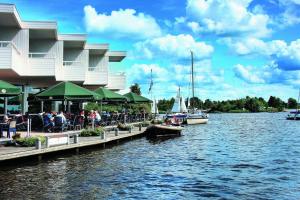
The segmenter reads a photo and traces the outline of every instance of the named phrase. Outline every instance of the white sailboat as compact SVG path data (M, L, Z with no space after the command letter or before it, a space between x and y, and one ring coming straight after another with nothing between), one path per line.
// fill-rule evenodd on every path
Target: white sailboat
M171 114L166 115L166 118L171 120L173 124L178 125L182 124L185 120L187 116L187 114L186 114L188 111L185 104L184 99L181 95L180 91L180 87L179 87L175 100L175 101L171 110Z
M208 121L208 115L200 110L195 109L193 104L192 108L188 114L186 118L187 123L188 125L199 124L206 124ZM192 96L194 100L194 79L193 58L193 53L191 50L191 67L192 85Z

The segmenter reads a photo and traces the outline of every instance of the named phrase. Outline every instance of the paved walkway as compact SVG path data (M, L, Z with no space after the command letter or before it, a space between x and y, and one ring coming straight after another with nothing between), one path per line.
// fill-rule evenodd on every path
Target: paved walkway
M127 131L120 131L117 137L114 131L108 131L105 133L105 137L103 140L100 136L98 137L79 137L78 143L74 143L74 139L70 138L70 143L68 144L50 147L46 148L44 144L41 149L37 149L34 147L22 147L10 146L8 147L0 146L0 161L8 160L36 155L40 155L52 152L56 152L65 150L78 148L96 145L103 144L109 142L121 140L130 138L135 136L140 135L144 132L146 128L142 128L140 132L138 127L134 127L131 132ZM31 135L38 135L51 136L59 136L63 133L33 133ZM80 133L80 131L75 132L73 131L71 132L65 132L62 134L71 133ZM21 133L25 134L26 137L26 133Z

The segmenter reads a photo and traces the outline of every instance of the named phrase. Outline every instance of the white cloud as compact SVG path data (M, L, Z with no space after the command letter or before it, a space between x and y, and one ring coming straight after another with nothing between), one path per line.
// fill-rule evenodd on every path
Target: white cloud
M133 39L144 39L149 38L156 37L161 35L161 31L160 27L152 16L142 13L138 13L133 9L124 9L126 10L121 9L117 11L112 11L110 15L103 13L97 13L96 9L89 5L84 7L85 18L84 18L86 27L88 32L95 32L108 35L112 37L120 38L125 37Z
M149 87L150 83L151 69L152 69L153 82L154 82L153 90L157 97L168 97L175 96L178 86L181 86L184 96L188 96L190 93L190 73L191 67L188 65L175 64L171 64L167 66L162 66L158 64L134 64L126 73L131 75L128 78L128 83L132 84L137 83L141 85L142 90L143 94L147 94ZM218 85L224 81L224 70L221 69L215 70L211 67L211 61L207 59L195 63L195 83L196 91L204 89L213 85Z
M240 78L249 83L265 83L265 82L257 73L253 73L253 68L248 66L249 67L246 67L240 64L237 64L234 68L235 75L239 78Z
M229 35L233 36L240 35L250 35L253 37L265 37L269 35L271 31L268 27L269 20L269 16L265 14L258 13L254 13L248 10L248 7L252 0L241 0L237 1L229 0L187 0L187 5L186 9L188 18L193 21L198 22L200 27L203 27L202 31L210 32L214 32L218 35Z
M188 22L187 25L190 29L191 27L191 30L195 33L197 33L201 31L201 27L200 27L199 23L195 22Z
M164 36L146 40L146 41L135 43L135 50L140 53L136 53L150 59L156 57L162 57L170 59L173 58L177 58L177 59L190 57L190 51L193 50L195 57L200 58L204 58L208 57L212 54L214 50L213 46L209 45L204 42L198 42L190 35L181 34L179 35L171 35L169 34Z
M273 62L268 65L264 66L260 68L256 68L251 66L247 66L247 67L239 64L235 66L234 70L236 77L237 77L243 80L248 83L253 84L282 84L291 86L298 87L300 86L300 70L292 71L285 71L279 68L277 64Z
M287 71L300 70L300 39L293 41L288 44L282 40L274 40L266 42L262 40L255 38L240 38L238 39L226 38L221 40L223 42L230 47L232 51L239 55L259 55L268 57L271 60L281 69Z

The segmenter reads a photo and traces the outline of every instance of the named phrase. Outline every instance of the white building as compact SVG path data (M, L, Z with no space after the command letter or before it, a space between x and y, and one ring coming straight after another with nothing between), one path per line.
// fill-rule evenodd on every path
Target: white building
M86 41L88 35L82 34L59 34L57 30L57 23L46 21L22 21L16 9L15 5L9 4L0 4L0 79L7 81L13 84L22 86L25 99L27 94L26 88L30 87L39 88L51 86L61 81L71 81L83 86L91 89L103 86L113 90L118 90L125 89L126 83L126 77L124 73L110 73L109 66L109 62L121 62L126 56L126 52L120 51L109 51L109 44L88 44ZM23 113L27 108L26 102L23 102Z

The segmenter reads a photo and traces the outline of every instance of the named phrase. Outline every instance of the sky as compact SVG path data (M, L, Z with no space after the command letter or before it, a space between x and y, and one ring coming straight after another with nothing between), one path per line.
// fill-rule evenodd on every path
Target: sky
M179 86L185 97L191 96L191 86L190 82L191 66L190 52L193 51L194 57L195 95L202 99L223 100L241 98L247 96L256 96L268 99L271 94L286 100L290 97L297 98L300 84L300 0L164 0L160 1L146 0L82 0L78 1L70 0L50 0L46 1L30 0L0 0L3 3L11 3L15 4L22 20L57 20L60 33L87 33L89 43L109 43L112 50L120 50L127 51L127 57L120 63L111 63L111 71L127 72L127 88L124 92L134 83L138 83L141 87L143 96L159 99L174 97ZM151 79L151 69L153 82L152 93L148 93Z

